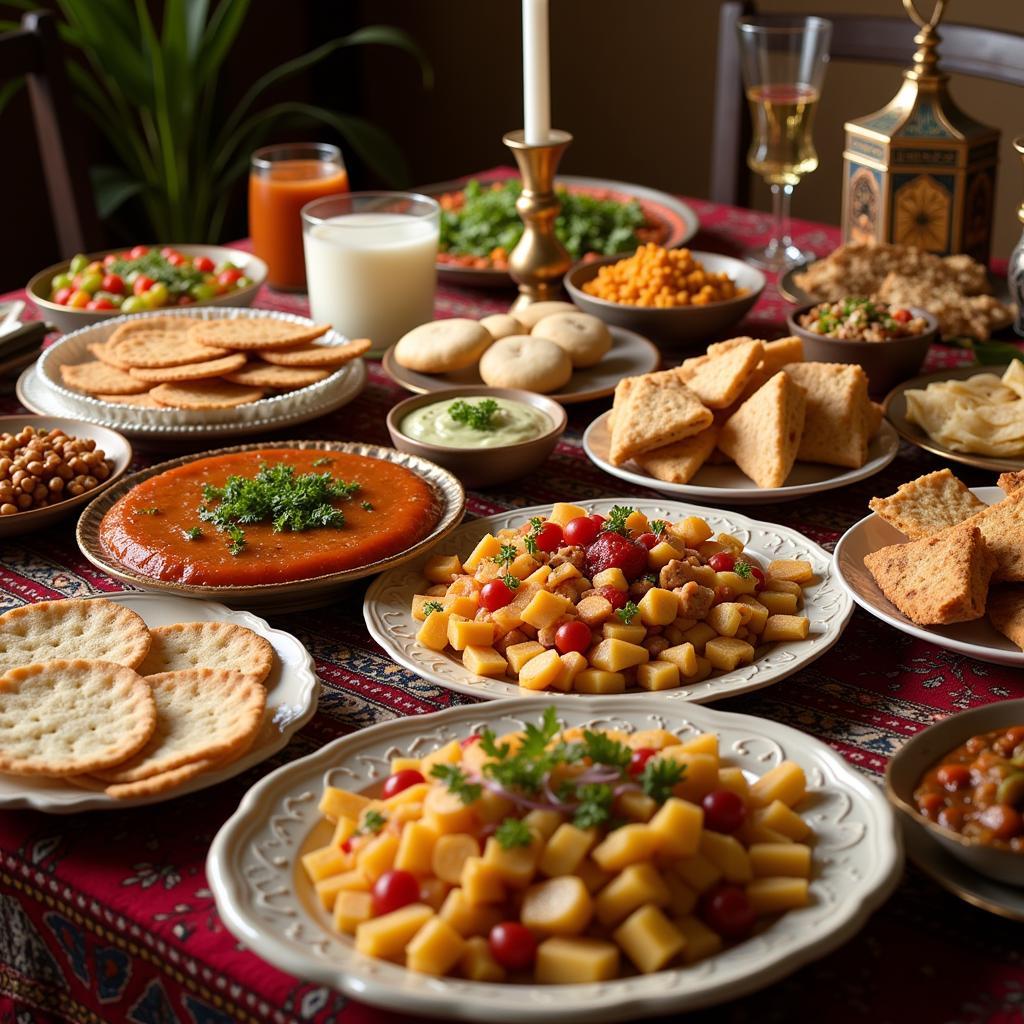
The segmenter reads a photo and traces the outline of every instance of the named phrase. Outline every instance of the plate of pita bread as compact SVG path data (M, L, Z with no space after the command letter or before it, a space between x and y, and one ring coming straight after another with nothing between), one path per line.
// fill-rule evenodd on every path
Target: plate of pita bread
M1015 359L1009 365L986 367L974 365L916 378L899 385L885 399L886 415L900 435L910 443L944 458L994 472L1013 472L1024 469L1024 362Z
M622 379L616 388L613 409L597 418L586 431L582 443L592 461L613 476L672 495L703 503L752 504L792 500L867 478L887 466L898 452L898 435L884 420L881 406L868 399L868 378L859 365L806 362L800 338L790 337L768 342L743 336L709 346L706 354L687 359L678 368Z
M315 711L320 686L309 654L297 639L249 613L234 611L213 602L126 592L115 596L40 602L11 609L0 616L0 808L30 808L54 814L137 806L174 798L223 782L278 752Z
M1000 475L998 487L967 488L948 468L925 475L900 486L894 494L870 500L871 514L850 528L835 547L834 561L840 580L856 602L879 619L908 634L981 661L1024 668L1024 473L1014 472Z
M117 429L134 438L185 439L248 435L305 422L342 406L359 394L367 377L361 356L371 347L368 339L349 340L307 318L266 310L189 307L113 318L72 332L52 346L20 377L17 394L25 405L45 415L68 415Z

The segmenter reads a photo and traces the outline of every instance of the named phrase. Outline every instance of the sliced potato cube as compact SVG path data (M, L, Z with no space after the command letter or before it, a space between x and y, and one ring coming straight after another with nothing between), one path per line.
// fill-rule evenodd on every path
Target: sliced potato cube
M543 563L527 577L524 582L534 583L543 587L550 585L551 567Z
M686 767L681 781L672 789L675 796L699 804L704 796L717 786L718 758L715 754L695 753L685 750L685 745L664 748L659 755L670 758Z
M768 609L755 597L746 594L741 596L736 600L750 609L750 616L745 625L752 632L758 634L762 633L768 617Z
M809 902L809 884L807 878L784 877L756 878L746 886L747 895L753 909L759 914L769 914L806 906Z
M659 837L647 824L634 823L625 825L609 833L593 850L590 856L599 867L606 871L612 872L619 871L631 864L650 859L658 847Z
M685 948L685 938L658 907L648 904L634 911L613 933L613 938L641 973L652 973L661 969Z
M690 857L698 851L703 828L703 810L700 806L677 797L669 797L647 824L656 839L656 850L660 853L677 858Z
M560 565L552 569L547 581L548 586L553 589L566 582L582 577L578 568L570 562L565 562Z
M424 621L416 635L416 642L432 651L443 651L448 645L448 623L451 613L447 611L433 611Z
M452 887L438 878L426 877L420 881L420 901L429 905L438 913Z
M437 837L433 845L431 860L431 868L433 875L453 885L458 885L461 880L464 864L469 857L479 855L479 847L475 837L467 833L451 833Z
M553 505L551 513L548 517L548 521L555 523L560 526L564 527L569 521L575 518L584 517L588 515L587 511L581 506L564 502L557 502Z
M777 642L806 639L809 632L809 619L803 616L780 614L773 614L768 617L762 634L762 640L766 642L773 641Z
M801 585L811 582L814 578L814 571L812 565L805 560L781 559L771 561L768 566L767 574L776 579L790 581Z
M733 535L725 532L718 533L715 539L734 555L739 555L743 552L744 548L743 542Z
M506 674L508 662L497 650L489 646L468 645L463 652L463 665L469 672L486 677L500 677Z
M522 622L519 610L510 604L491 613L492 620L502 635L518 627Z
M471 903L464 890L460 887L453 887L447 893L437 914L464 937L487 935L492 927L502 920L502 910L490 903Z
M633 510L627 517L625 521L625 525L627 529L636 533L643 533L648 531L649 527L648 517L642 512L638 510Z
M658 728L638 730L628 735L627 744L631 749L651 748L649 749L660 750L680 743L677 735L663 728Z
M667 662L676 666L678 674L684 676L691 676L696 673L697 665L697 653L692 643L684 642L661 651L657 658L661 662Z
M723 944L721 937L695 916L688 915L676 919L675 924L686 940L686 944L683 950L683 959L685 964L690 964L706 958L721 951Z
M719 788L725 789L735 793L746 802L748 801L750 785L741 768L731 767L719 768Z
M547 649L541 644L534 640L508 646L504 653L513 672L518 675L530 660L544 653Z
M648 551L648 565L651 570L657 572L674 559L683 559L683 552L679 548L663 539Z
M601 924L608 927L618 924L639 907L649 903L659 906L667 906L670 901L670 892L660 873L648 860L627 866L601 890L594 902L594 910Z
M448 621L447 634L448 643L457 651L462 651L468 646L488 647L494 642L494 627L492 622L470 620L451 614Z
M330 845L313 850L302 856L302 863L309 879L315 883L328 876L337 874L344 871L347 865L346 856L338 846Z
M520 669L518 676L518 682L521 687L532 690L544 690L553 685L563 673L564 666L557 649L551 648L532 658Z
M531 555L525 552L521 552L513 561L509 567L509 572L514 576L525 582L534 573L541 563ZM540 590L540 584L533 583L529 585L539 588Z
M733 836L720 833L705 829L701 836L699 847L701 853L716 865L727 882L744 883L750 881L753 876L748 852L741 842Z
M385 872L392 869L400 841L396 835L389 833L381 833L360 850L356 857L356 868L372 882Z
M420 770L425 777L429 778L433 767L438 764L451 765L458 764L461 759L461 746L458 741L452 740L423 757L421 761Z
M737 832L737 836L743 840L748 846L759 843L786 844L795 842L791 838L768 827L749 816Z
M713 531L703 518L695 516L688 516L678 523L669 527L669 532L681 539L686 547L694 549L713 535Z
M615 639L635 644L639 644L646 638L647 630L643 624L626 624L616 618L612 618L602 624L601 630L602 638L607 639Z
M652 818L657 808L657 804L653 799L642 792L636 791L626 791L615 798L613 805L617 815L630 821L639 822L647 822Z
M564 822L565 818L560 812L550 809L537 808L529 812L523 819L527 826L545 841L549 840L551 837Z
M748 576L744 577L733 571L717 571L715 577L715 586L729 588L735 595L750 595L756 593L757 581L752 573Z
M339 892L333 906L333 923L338 930L346 934L354 934L358 926L372 917L372 898L369 892L361 892L348 890Z
M652 586L643 596L638 604L641 621L647 626L665 626L677 619L679 608L679 597L670 590Z
M384 915L364 921L356 929L356 949L365 955L381 958L395 957L404 951L407 944L426 922L434 916L430 907L421 903L414 903Z
M603 939L574 936L551 936L540 943L537 949L534 967L534 980L542 984L556 984L589 983L612 980L619 975L620 949L613 943Z
M576 606L576 614L584 622L592 628L604 622L611 617L613 610L611 603L604 597L599 594L595 594L584 598Z
M521 922L527 927L545 935L578 935L587 927L593 914L593 903L586 887L580 878L574 875L566 875L551 878L531 886L525 891L520 911Z
M706 643L713 639L718 635L715 629L706 622L698 622L696 625L689 629L683 631L683 637L685 642L691 644L697 655L704 655Z
M537 834L529 846L516 846L505 848L492 836L488 838L484 848L483 861L490 868L494 870L504 885L510 888L525 888L534 878L543 849L543 840Z
M457 555L436 555L428 558L424 565L423 574L428 581L435 584L448 584L464 571Z
M593 667L606 672L620 672L624 669L648 662L650 656L648 651L642 646L615 639L603 639L588 654L588 660Z
M715 863L699 852L692 856L678 861L672 865L672 871L681 878L684 882L698 893L702 893L717 883L722 877L722 873Z
M776 799L754 811L752 816L753 820L796 841L803 841L811 835L811 829L801 816L794 811L781 800Z
M782 614L793 615L798 609L798 598L793 594L767 590L762 590L758 595L758 599L770 614Z
M505 969L496 961L491 953L488 940L481 936L473 936L465 940L462 955L460 959L460 970L463 976L472 981L489 982L501 982L505 980L506 974Z
M340 817L347 817L358 821L362 813L371 802L369 798L357 793L331 786L326 786L318 806L319 812L332 823L336 823Z
M714 628L720 636L733 637L743 624L743 615L740 609L746 607L734 602L724 602L711 608L707 617L707 624ZM706 645L705 650L705 656L711 658L714 664L713 655L708 654Z
M562 823L554 830L547 842L537 867L541 873L550 877L573 874L595 844L597 837L596 829L581 829L569 823Z
M473 905L501 902L505 897L505 887L501 876L492 864L485 863L482 857L475 856L467 859L464 864L461 879L461 888L467 900Z
M411 872L418 875L428 875L431 869L433 851L437 835L427 826L421 822L415 821L406 824L401 833L394 861L394 868Z
M520 613L523 621L539 629L552 625L568 611L572 606L571 602L567 599L551 592L540 590L534 596L527 606Z
M719 758L719 742L717 734L712 732L699 734L682 742L679 749L685 753L698 753L712 755L717 762Z
M576 871L577 876L581 878L590 893L595 894L614 877L612 873L604 870L597 865L589 856L580 863Z
M474 814L472 808L463 803L461 799L449 790L440 786L431 786L424 801L423 816L423 823L434 831L438 835L471 831L474 825Z
M463 562L463 569L468 572L474 572L483 561L490 559L499 554L501 542L489 532L476 545L471 553Z
M751 802L754 807L766 807L777 799L788 807L792 807L803 799L806 792L806 777L799 764L788 760L783 761L752 784L750 792Z
M363 891L368 891L369 885L359 872L342 872L342 873L326 876L315 883L314 888L320 905L328 912L332 911L339 894L344 891L359 891L348 889L345 883L350 880L346 876L356 873L363 881L365 887Z
M672 871L666 871L662 876L669 892L668 911L676 918L683 917L693 912L698 900L698 893L677 874Z
M448 973L460 959L464 948L464 939L450 924L436 916L429 919L414 936L406 947L405 965L409 970L436 976L442 976Z
M573 682L573 687L576 692L587 693L624 693L626 684L625 677L621 672L610 672L597 669L584 669L577 674Z
M811 849L802 843L787 842L782 844L764 843L756 843L751 845L748 852L754 877L786 877L809 878L811 871Z
M338 818L329 845L334 847L339 848L358 830L358 822L350 817L343 816Z
M649 691L658 691L676 688L680 685L680 670L676 664L663 660L658 660L637 666L637 686Z
M742 664L750 664L753 660L755 651L753 646L745 641L727 636L720 636L706 643L704 655L712 667L724 671L731 671Z
M561 667L558 674L550 684L550 688L562 692L568 692L572 690L574 681L577 675L586 668L588 664L585 656L577 652L571 651L559 656Z
M391 774L395 774L401 771L410 769L415 770L420 770L420 758L399 756L391 758L390 763L390 768Z
M622 592L627 592L629 588L629 583L621 569L616 567L612 567L596 573L592 581L594 589L598 589L606 586L610 586Z

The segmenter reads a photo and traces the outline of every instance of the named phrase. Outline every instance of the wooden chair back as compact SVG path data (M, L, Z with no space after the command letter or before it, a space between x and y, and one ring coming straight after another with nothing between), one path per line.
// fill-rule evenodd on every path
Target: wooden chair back
M757 14L754 4L748 0L726 0L720 10L715 89L710 195L713 201L735 205L749 204L750 176L746 166L746 152L750 142L750 120L742 81L737 24L740 18ZM940 59L942 70L1024 87L1024 36L996 30L944 23L939 28L941 39ZM908 18L829 14L833 27L830 54L833 60L908 65L915 48L913 40L917 30Z

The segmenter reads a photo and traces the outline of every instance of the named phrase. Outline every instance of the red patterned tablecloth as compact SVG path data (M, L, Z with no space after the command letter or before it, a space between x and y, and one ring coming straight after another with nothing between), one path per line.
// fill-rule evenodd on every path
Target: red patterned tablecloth
M363 587L357 584L320 612L272 616L273 625L295 633L314 655L324 687L317 716L281 754L227 784L161 805L129 811L54 817L32 812L0 812L0 1020L27 1024L45 1021L219 1024L230 1022L397 1023L400 1018L283 974L240 947L217 916L202 869L208 846L247 788L267 772L351 730L397 716L432 712L466 700L396 667L367 636L361 613ZM1024 928L974 909L911 869L890 902L844 948L761 993L688 1018L700 1022L940 1022L947 1024L1024 1024ZM1007 697L1024 697L1022 673L969 660L895 631L857 610L841 642L812 666L768 690L717 705L786 723L821 738L876 781L899 743L941 715ZM0 606L122 589L82 559L70 525L0 544ZM478 515L560 499L653 494L615 481L588 463L580 445L581 431L607 403L571 407L570 427L550 463L524 482L468 496L468 513ZM743 509L756 518L786 523L829 548L846 528L865 513L868 499L940 464L907 446L879 478L799 502ZM400 392L373 363L365 394L340 412L280 435L389 443L383 419ZM762 214L693 201L703 227L693 247L728 252L765 238L770 224ZM438 315L481 315L507 307L509 294L440 289ZM771 284L742 330L762 337L781 333L783 304ZM836 229L796 221L793 231L800 245L825 253L839 241ZM262 291L257 306L305 313L305 298ZM964 354L938 347L930 355L931 366L955 365ZM957 471L972 484L994 482L985 474Z

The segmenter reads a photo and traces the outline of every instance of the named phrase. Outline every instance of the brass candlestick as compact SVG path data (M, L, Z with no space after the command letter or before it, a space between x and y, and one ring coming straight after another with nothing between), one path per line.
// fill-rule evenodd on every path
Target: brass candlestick
M561 206L554 192L554 178L561 157L572 140L571 133L552 129L545 144L527 144L522 129L505 134L503 141L513 152L521 173L523 188L516 205L524 226L524 233L509 257L510 276L518 283L520 295L513 305L513 310L522 308L535 302L556 299L560 293L562 278L572 264L571 257L555 235L555 221Z

